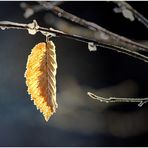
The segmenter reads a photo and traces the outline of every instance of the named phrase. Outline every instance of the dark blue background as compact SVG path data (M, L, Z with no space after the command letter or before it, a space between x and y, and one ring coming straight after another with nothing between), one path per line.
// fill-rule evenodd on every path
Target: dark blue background
M40 113L30 100L30 96L27 94L24 75L27 58L30 53L33 46L39 42L45 41L45 37L38 33L33 36L22 30L0 30L0 146L148 146L147 137L148 139L148 106L147 104L140 108L135 104L120 103L115 104L113 103L109 104L101 103L91 99L87 95L87 91L92 91L102 95L122 97L144 97L148 96L147 90L148 76L148 64L123 54L107 49L99 47L96 52L88 52L87 44L72 40L59 37L52 39L55 43L57 51L58 70L57 77L57 100L59 107L56 112L46 124ZM65 2L60 6L64 9L83 18L96 23L109 30L137 41L146 41L148 30L141 24L137 21L131 22L123 17L121 14L114 14L113 9L116 5L110 2ZM35 18L41 26L50 26L45 23L44 19L48 12L43 12L36 14L27 20L23 16L24 11L20 7L20 2L0 2L0 21L8 20L23 23L30 23ZM130 4L148 18L148 2L130 2ZM50 14L48 22L53 21ZM35 2L27 2L29 3L35 4Z

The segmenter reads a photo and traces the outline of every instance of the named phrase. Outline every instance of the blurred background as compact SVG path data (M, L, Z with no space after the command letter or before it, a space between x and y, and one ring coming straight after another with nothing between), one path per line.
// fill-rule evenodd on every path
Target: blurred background
M45 37L39 33L33 36L26 31L18 30L0 30L0 146L148 146L148 104L145 104L143 107L139 108L136 103L113 103L107 104L94 100L87 96L87 92L90 91L105 97L113 96L120 97L148 97L148 64L123 54L104 48L100 47L94 52L89 52L87 44L73 40L60 37L52 38L56 46L58 67L57 74L57 101L59 106L56 112L46 124L41 113L37 110L27 93L27 89L25 82L24 74L26 67L27 58L35 44L45 41ZM147 36L148 30L141 24L137 21L132 22L124 17L120 14L116 14L113 10L116 6L113 2L72 2L64 2L59 6L67 11L85 19L96 23L101 26L117 34L130 38L135 41L147 44ZM23 23L31 23L35 18L40 26L59 28L58 18L46 10L35 14L28 19L24 18L24 11L20 6L21 2L4 2L0 1L0 22L5 20ZM148 2L130 2L131 5L146 17L148 18ZM38 4L35 2L25 2L33 5Z

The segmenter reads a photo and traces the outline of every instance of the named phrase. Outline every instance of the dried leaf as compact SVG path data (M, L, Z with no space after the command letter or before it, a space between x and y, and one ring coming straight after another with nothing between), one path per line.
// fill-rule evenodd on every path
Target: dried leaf
M26 80L26 84L28 87L28 92L31 96L32 100L33 100L35 105L36 105L37 109L40 109L40 112L42 112L46 121L48 121L51 115L55 112L57 107L56 98L56 73L57 65L56 58L55 47L52 41L48 41L47 43L42 42L42 43L37 44L32 50L31 54L28 57L27 66L25 74Z

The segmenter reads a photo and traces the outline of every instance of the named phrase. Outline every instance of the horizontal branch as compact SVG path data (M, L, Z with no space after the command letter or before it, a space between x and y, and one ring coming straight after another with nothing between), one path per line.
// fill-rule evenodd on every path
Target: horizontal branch
M7 29L17 29L28 30L28 31L30 30L35 31L36 34L38 32L45 33L45 35L48 35L49 32L49 35L56 36L68 38L80 41L85 43L94 42L97 46L97 42L93 40L89 39L76 35L71 35L55 29L51 28L40 27L34 19L33 23L27 24L19 23L8 21L0 21L0 29L4 30Z
M114 44L114 42L111 43L113 44L103 43L101 39L98 41L94 39L90 38L89 37L89 36L84 37L73 34L73 35L67 33L61 32L63 31L56 30L52 28L48 28L40 27L35 20L33 23L27 24L18 23L7 21L0 21L0 29L4 30L5 29L18 29L29 30L27 31L31 34L34 34L38 32L40 32L44 34L44 35L48 35L64 37L76 40L87 43L94 43L94 45L104 47L115 50L119 52L121 52L136 58L142 60L146 62L148 62L148 57L144 55L137 52L136 50L139 50L136 48L137 49L133 48L131 51L131 49L127 49L124 47L119 47ZM143 47L144 50L147 50L147 47Z
M107 98L99 96L98 96L90 92L86 93L93 99L98 100L98 101L107 103L114 102L139 102L138 106L140 107L144 104L148 102L148 98L121 98L111 97Z

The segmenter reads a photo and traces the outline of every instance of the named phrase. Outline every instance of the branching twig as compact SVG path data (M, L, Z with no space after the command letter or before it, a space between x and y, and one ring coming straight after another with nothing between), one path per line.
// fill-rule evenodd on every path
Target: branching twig
M92 98L96 100L100 100L98 101L107 103L114 102L139 102L138 106L140 107L144 104L148 102L148 98L121 98L111 97L107 98L99 96L96 95L90 92L86 93Z
M148 19L147 19L141 14L130 5L126 2L122 1L114 1L112 2L116 3L121 10L121 11L124 15L124 11L129 10L127 11L131 12L134 17L140 22L144 25L145 25L146 28L148 28Z

